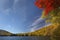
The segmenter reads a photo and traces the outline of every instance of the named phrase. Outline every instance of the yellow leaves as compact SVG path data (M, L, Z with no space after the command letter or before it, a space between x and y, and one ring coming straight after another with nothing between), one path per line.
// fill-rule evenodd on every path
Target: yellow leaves
M44 16L45 12L44 10L42 13L42 14L41 18L45 18L45 14Z

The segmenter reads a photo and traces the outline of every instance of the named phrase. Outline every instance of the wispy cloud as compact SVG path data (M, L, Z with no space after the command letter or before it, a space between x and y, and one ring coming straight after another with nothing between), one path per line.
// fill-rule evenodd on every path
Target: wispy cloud
M32 32L36 30L36 27L38 27L38 25L33 27L30 29L30 32Z
M33 22L29 27L30 27L30 30L31 32L35 30L38 26L38 25L42 19L43 18L39 18Z
M30 30L31 32L44 27L44 26L48 26L48 23L45 23L46 19L40 18L39 18L33 22L32 25L28 26L31 27ZM49 23L49 25L50 25L50 24Z
M9 15L10 12L13 5L13 1L9 0L0 0L0 13L3 13L5 15Z
M33 22L29 27L32 27L37 25L43 20L45 20L43 18L39 18Z
M13 29L12 25L8 24L0 24L0 28L8 30L6 29Z
M33 22L31 26L33 26L37 25L40 21L41 20L43 19L41 18L39 18Z
M9 15L10 14L10 10L12 9L8 8L10 9L6 9L0 12L6 15Z
M20 0L14 0L14 4L18 2Z

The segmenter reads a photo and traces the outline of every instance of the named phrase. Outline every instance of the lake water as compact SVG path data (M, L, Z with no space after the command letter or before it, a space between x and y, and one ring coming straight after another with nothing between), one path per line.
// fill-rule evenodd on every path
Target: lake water
M0 36L0 40L50 40L50 38L48 37L43 37L31 36L32 37L28 36L22 36L24 37L20 36L22 37L12 36Z

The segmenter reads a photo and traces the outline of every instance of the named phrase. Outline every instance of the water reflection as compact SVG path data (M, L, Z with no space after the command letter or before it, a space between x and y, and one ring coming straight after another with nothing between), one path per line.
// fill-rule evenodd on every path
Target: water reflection
M45 37L33 36L22 36L24 37L20 36L21 37L13 36L2 36L4 37L0 36L0 40L50 40L50 38L49 37Z

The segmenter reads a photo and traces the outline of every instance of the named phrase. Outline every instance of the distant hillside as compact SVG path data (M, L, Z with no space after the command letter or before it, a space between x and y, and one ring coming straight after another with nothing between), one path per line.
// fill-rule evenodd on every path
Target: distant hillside
M0 36L10 36L12 33L9 32L4 30L0 30Z

